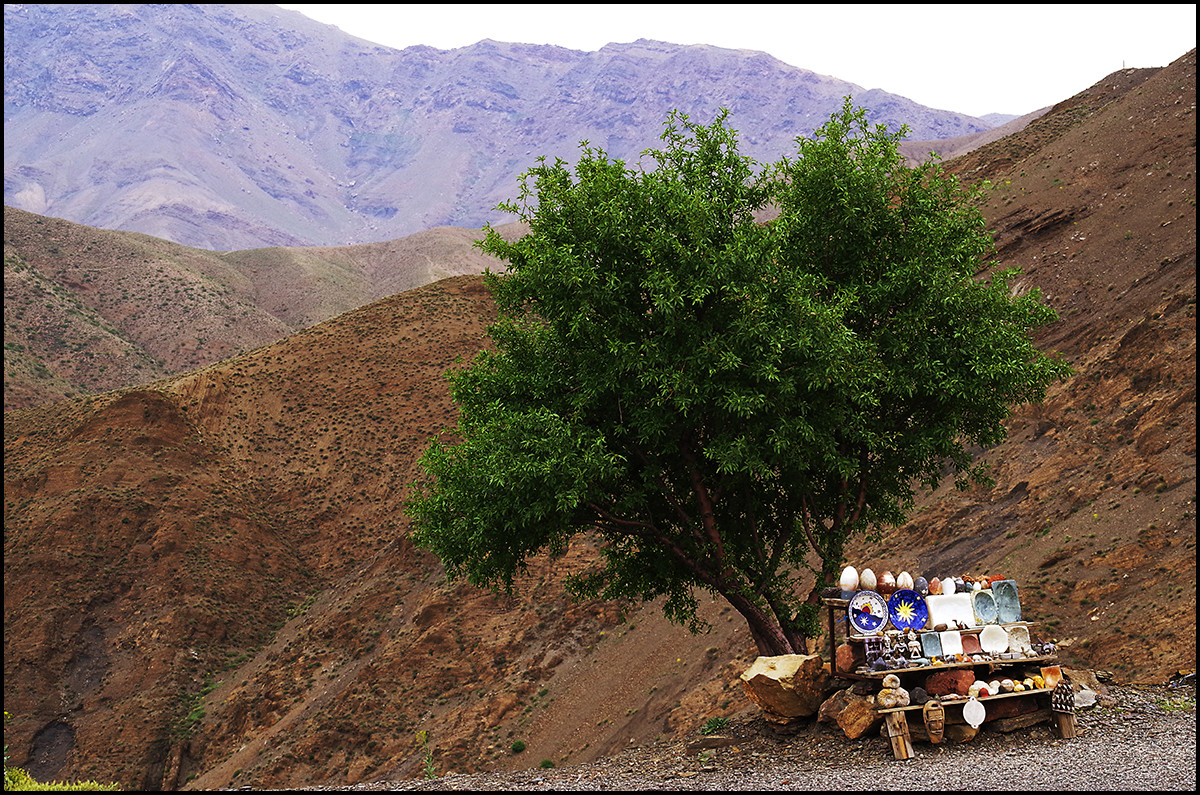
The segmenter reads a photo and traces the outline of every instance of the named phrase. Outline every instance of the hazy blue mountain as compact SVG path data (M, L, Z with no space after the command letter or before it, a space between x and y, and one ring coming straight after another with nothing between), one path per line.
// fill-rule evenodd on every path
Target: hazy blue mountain
M505 219L493 207L516 194L518 175L543 155L573 159L583 139L629 161L657 142L668 111L677 108L706 123L722 106L730 109L746 153L765 162L793 150L793 140L823 123L848 94L870 109L878 122L909 125L914 140L962 136L995 126L987 120L927 108L904 98L788 65L762 52L646 41L608 45L596 52L489 41L449 51L420 46L399 50L379 46L271 5L146 4L36 5L10 4L4 6L5 204L93 226L142 232L195 247L228 250L273 245L339 245L392 239L441 225L472 227Z

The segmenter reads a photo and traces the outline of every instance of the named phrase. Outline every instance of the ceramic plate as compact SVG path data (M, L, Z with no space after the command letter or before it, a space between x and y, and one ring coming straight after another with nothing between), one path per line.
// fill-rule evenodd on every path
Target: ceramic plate
M859 634L870 635L881 631L888 618L888 606L883 596L874 591L866 590L860 590L851 598L848 608L848 612L850 624Z
M941 657L943 653L940 641L940 637L939 633L933 632L921 633L921 639L923 655L927 658Z
M951 630L939 633L939 638L943 656L950 657L964 653L961 633L956 630Z
M982 724L986 717L986 709L982 703L974 698L971 698L963 707L963 719L975 729Z
M1008 651L1023 654L1031 650L1031 643L1028 628L1024 626L1019 625L1007 628L1009 639Z
M992 591L997 604L998 618L999 623L1009 623L1021 620L1021 610L1016 582L1012 580L1003 580L992 583Z
M899 630L916 629L924 629L929 617L929 612L924 598L917 591L909 589L902 589L894 592L888 600L888 613L894 627Z
M991 654L999 654L1008 650L1009 642L1008 634L1003 627L992 624L984 627L979 634L980 644L984 652Z
M931 595L927 598L927 606L930 617L930 625L935 626L943 623L952 628L958 627L971 628L976 626L975 616L970 593Z
M972 604L977 623L984 624L994 624L997 620L997 604L992 592L987 589L973 592L972 599Z

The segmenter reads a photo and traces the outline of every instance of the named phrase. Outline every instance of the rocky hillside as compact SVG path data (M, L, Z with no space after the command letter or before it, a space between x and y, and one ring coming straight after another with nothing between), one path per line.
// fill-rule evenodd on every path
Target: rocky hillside
M438 562L410 545L401 503L425 442L454 418L441 373L482 345L492 305L477 276L460 276L383 299L241 355L149 385L7 413L5 424L5 710L15 716L5 732L11 760L42 778L116 779L131 788L284 788L475 770L584 762L657 737L693 732L705 719L750 709L736 679L753 654L740 621L719 603L706 606L713 632L695 638L665 624L653 606L568 601L561 580L591 559L586 538L557 559L539 558L511 597L444 582ZM1025 129L950 163L966 179L990 179L983 201L1002 264L1023 267L1022 288L1040 286L1062 317L1041 342L1069 356L1077 371L1039 406L1022 408L1011 418L1009 440L990 452L996 488L930 494L908 524L875 543L856 543L847 563L927 574L1002 573L1018 580L1024 609L1072 666L1113 671L1119 681L1160 681L1195 662L1195 231L1195 52L1162 69L1122 71L1048 111Z
M291 245L343 245L394 239L439 226L475 227L505 221L493 208L516 194L516 177L542 156L574 159L581 139L631 161L658 140L669 110L679 108L706 122L722 107L730 108L748 154L767 162L793 150L793 140L823 123L848 94L873 111L877 122L909 125L913 139L949 138L991 129L992 122L920 106L909 100L785 64L764 53L649 41L609 44L597 52L486 41L448 52L420 46L394 51L274 6L203 4L6 4L4 8L5 205L93 226L141 232L199 248L225 250Z
M4 409L8 411L155 380L208 365L269 343L373 301L450 276L503 268L503 263L473 248L482 231L441 226L389 242L340 247L267 248L229 252L203 251L140 234L99 229L6 207L4 215ZM519 234L520 226L501 227L504 234Z

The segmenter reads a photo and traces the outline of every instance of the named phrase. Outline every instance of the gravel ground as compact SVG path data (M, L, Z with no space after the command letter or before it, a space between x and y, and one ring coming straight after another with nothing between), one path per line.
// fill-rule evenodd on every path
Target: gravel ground
M509 773L453 774L430 780L382 781L340 788L344 791L457 790L491 791L678 790L881 790L915 791L1048 790L1197 791L1195 682L1185 687L1113 687L1098 705L1077 713L1077 737L1058 740L1047 722L1009 733L986 731L962 746L914 743L915 758L903 761L894 760L888 740L880 736L850 742L837 729L813 723L796 736L783 738L770 733L761 717L732 722L720 737L695 737L646 745L594 763L548 770L536 769Z

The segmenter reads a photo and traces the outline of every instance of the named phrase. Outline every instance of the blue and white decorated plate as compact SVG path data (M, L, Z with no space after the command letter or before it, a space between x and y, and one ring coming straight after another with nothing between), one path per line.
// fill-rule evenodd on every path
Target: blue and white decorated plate
M880 632L888 619L888 606L883 596L874 591L866 590L861 590L856 592L850 600L848 607L848 616L850 624L859 634L870 635Z
M920 629L924 628L929 618L928 606L923 596L915 590L907 589L903 589L893 592L888 602L888 613L892 623L895 628L902 631L909 629Z

